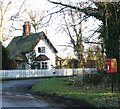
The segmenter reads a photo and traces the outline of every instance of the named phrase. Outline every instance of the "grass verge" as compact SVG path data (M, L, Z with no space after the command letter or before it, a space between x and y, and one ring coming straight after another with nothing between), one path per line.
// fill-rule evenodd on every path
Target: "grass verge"
M32 79L40 79L49 78L53 78L53 76L47 76L49 77L45 76L47 77L32 77L20 78L3 78L1 79L0 77L0 81L15 80L19 80ZM55 76L54 78L59 78L59 76ZM63 77L65 76L60 76Z
M89 85L79 86L70 85L69 83L69 79L64 77L65 78L53 78L46 80L43 81L38 84L37 84L32 87L32 91L34 92L38 92L42 94L42 93L47 94L57 94L59 96L64 96L70 98L72 98L80 100L84 100L92 105L96 107L119 107L118 100L118 96L120 96L120 93L111 93L111 89L109 88L103 88L99 87L99 88L96 86Z

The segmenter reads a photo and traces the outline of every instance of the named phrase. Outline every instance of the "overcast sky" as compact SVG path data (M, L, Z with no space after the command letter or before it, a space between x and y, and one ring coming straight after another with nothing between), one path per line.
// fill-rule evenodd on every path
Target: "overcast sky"
M72 48L68 48L66 49L68 50L64 51L66 47L62 46L59 45L66 45L64 44L69 43L70 39L69 41L69 36L68 36L64 33L60 32L58 34L56 28L57 28L60 22L60 18L58 17L56 16L58 15L54 15L51 22L52 22L47 28L47 35L50 40L56 48L58 51L58 55L62 57L67 57L68 54L72 56L73 55L72 50L73 52ZM52 10L50 9L54 9L54 10L56 9L52 7L55 7L55 5L50 3L46 0L29 0L28 5L29 3L29 8L31 8L32 10L32 8L37 10L38 8L42 11L43 10L48 11L46 10L51 10L52 13ZM83 29L86 26L90 27L88 29L84 31L84 36L87 37L92 33L91 30L97 29L98 26L101 22L92 18L91 18L87 21L89 22L83 23ZM14 31L13 34L13 36L18 36L22 35L22 31ZM22 25L25 23L23 22L21 23L20 23L19 27L17 23L17 26L22 29ZM44 31L44 27L43 29L40 29L39 32ZM24 20L28 20L26 19L28 18L24 19ZM93 41L95 38L94 36ZM77 1L79 0L74 0ZM33 32L33 29L32 30Z

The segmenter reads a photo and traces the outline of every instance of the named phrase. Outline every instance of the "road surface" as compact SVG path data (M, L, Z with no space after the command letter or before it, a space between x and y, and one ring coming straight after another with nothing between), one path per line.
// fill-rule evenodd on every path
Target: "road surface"
M30 90L30 89L33 85L38 83L44 80L45 79L29 79L25 80L16 80L2 81L2 95L1 93L0 98L2 98L2 107L23 107L21 108L26 107L24 108L29 107L27 108L32 107L35 109L39 109L36 107L48 107L46 108L50 107L51 109L51 107L62 109L67 109L67 108L72 106L73 107L77 107L75 106L79 107L79 106L82 107L89 105L85 103L87 102L82 102L78 105L77 104L75 101L73 104L73 101L64 99L65 98L51 97L50 96L48 97L40 96L36 95L32 95L29 90Z
M2 100L2 107L52 107L52 104L57 104L55 103L54 102L53 100L51 104L51 101L49 102L42 97L35 97L30 94L28 89L35 84L39 82L43 81L43 79L31 79L29 80L17 80L3 81L2 84L2 96L1 94ZM60 103L59 106L61 105Z

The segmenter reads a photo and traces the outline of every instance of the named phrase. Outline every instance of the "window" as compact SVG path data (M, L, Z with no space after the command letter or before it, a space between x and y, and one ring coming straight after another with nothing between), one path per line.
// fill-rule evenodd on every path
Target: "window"
M48 67L48 63L46 62L42 62L42 69L47 69Z
M38 52L41 53L45 53L45 47L38 47Z
M38 69L40 69L40 63L38 63L37 66Z
M25 69L25 65L23 63L22 68L23 69Z

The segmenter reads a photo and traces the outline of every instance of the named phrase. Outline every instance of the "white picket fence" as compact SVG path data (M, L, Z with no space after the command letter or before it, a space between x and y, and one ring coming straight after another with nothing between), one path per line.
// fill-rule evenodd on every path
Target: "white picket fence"
M0 78L23 78L38 77L42 77L57 76L70 76L81 73L91 73L89 74L94 73L98 72L97 71L97 69L95 68L83 68L79 69L58 69L44 70L0 70Z

